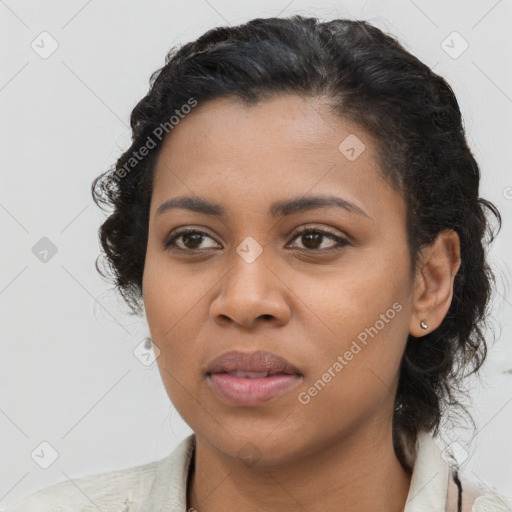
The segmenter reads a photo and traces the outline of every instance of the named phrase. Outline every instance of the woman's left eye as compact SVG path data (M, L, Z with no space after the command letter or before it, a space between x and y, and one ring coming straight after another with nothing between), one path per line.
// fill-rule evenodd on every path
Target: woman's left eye
M305 228L294 235L293 240L298 239L302 239L302 244L306 247L298 247L301 249L312 251L318 251L326 253L334 252L350 244L346 240L330 232L312 228ZM326 239L330 239L334 243L326 248L322 248L322 240Z

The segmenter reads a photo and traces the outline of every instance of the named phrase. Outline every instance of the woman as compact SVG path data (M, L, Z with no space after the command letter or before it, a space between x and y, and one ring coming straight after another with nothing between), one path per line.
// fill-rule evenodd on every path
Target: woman
M457 101L449 85L396 41L367 22L343 20L324 21L298 16L254 20L240 26L214 29L167 55L166 65L151 76L151 89L132 111L133 143L112 168L93 182L93 195L97 204L114 208L100 229L101 243L117 286L134 313L145 312L154 345L159 348L158 366L170 400L194 432L167 457L149 464L55 484L32 495L12 510L64 510L217 512L228 507L246 511L378 510L382 512L459 511L512 511L512 499L479 486L463 475L434 441L443 418L454 411L464 375L479 370L487 353L483 330L493 277L484 252L486 232L493 234L486 213L502 218L493 204L479 197L480 170L467 144Z

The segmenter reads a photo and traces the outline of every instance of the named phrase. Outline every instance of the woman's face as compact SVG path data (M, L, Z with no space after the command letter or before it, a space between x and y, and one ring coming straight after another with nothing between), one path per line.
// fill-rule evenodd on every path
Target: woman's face
M169 398L196 434L225 455L254 458L269 464L312 453L358 432L372 433L386 425L390 429L400 361L410 329L413 286L406 237L406 206L402 197L381 177L374 143L366 132L332 114L320 100L303 100L290 94L249 107L231 99L218 99L197 106L166 138L156 166L143 285L144 304L152 339L161 352L157 361ZM267 366L271 374L231 374L243 359L229 358L231 366L220 365L210 374L212 360L233 350L244 354L264 350L287 360L291 368L272 366L268 357L255 361ZM196 199L196 207L206 202L218 205L209 212L182 207L158 209L166 202L185 196ZM336 197L339 205L315 206L314 197Z

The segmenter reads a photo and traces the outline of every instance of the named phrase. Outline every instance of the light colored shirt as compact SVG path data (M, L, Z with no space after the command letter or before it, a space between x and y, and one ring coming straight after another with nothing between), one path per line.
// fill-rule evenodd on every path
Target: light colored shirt
M192 434L186 438L167 456L154 462L125 469L95 474L54 484L35 492L16 504L6 508L6 512L187 512L187 483L190 464L195 450L195 436ZM441 451L429 433L423 432L418 435L410 487L404 512L512 512L512 499L487 488L483 490L474 482L460 476L442 457ZM462 484L460 497L457 480ZM463 508L458 508L459 499Z

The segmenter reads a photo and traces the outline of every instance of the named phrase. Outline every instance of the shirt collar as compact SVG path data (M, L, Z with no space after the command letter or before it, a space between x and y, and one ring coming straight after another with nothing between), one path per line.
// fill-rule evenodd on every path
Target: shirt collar
M446 507L446 502L450 472L449 466L442 456L441 451L428 431L420 431L417 436L416 443L416 451L410 487L406 502L404 512L432 512L445 511Z
M195 435L191 434L180 442L171 454L167 457L158 461L155 480L152 488L150 492L151 498L146 510L153 512L187 512L187 484L189 469L195 447Z
M416 440L416 452L411 479L411 483L404 512L434 512L445 511L449 476L449 466L443 458L440 450L429 433L425 431L420 431ZM147 509L153 512L187 512L187 484L189 469L195 447L195 435L191 434L180 442L173 452L167 457L158 461L156 477L150 493L151 501Z

